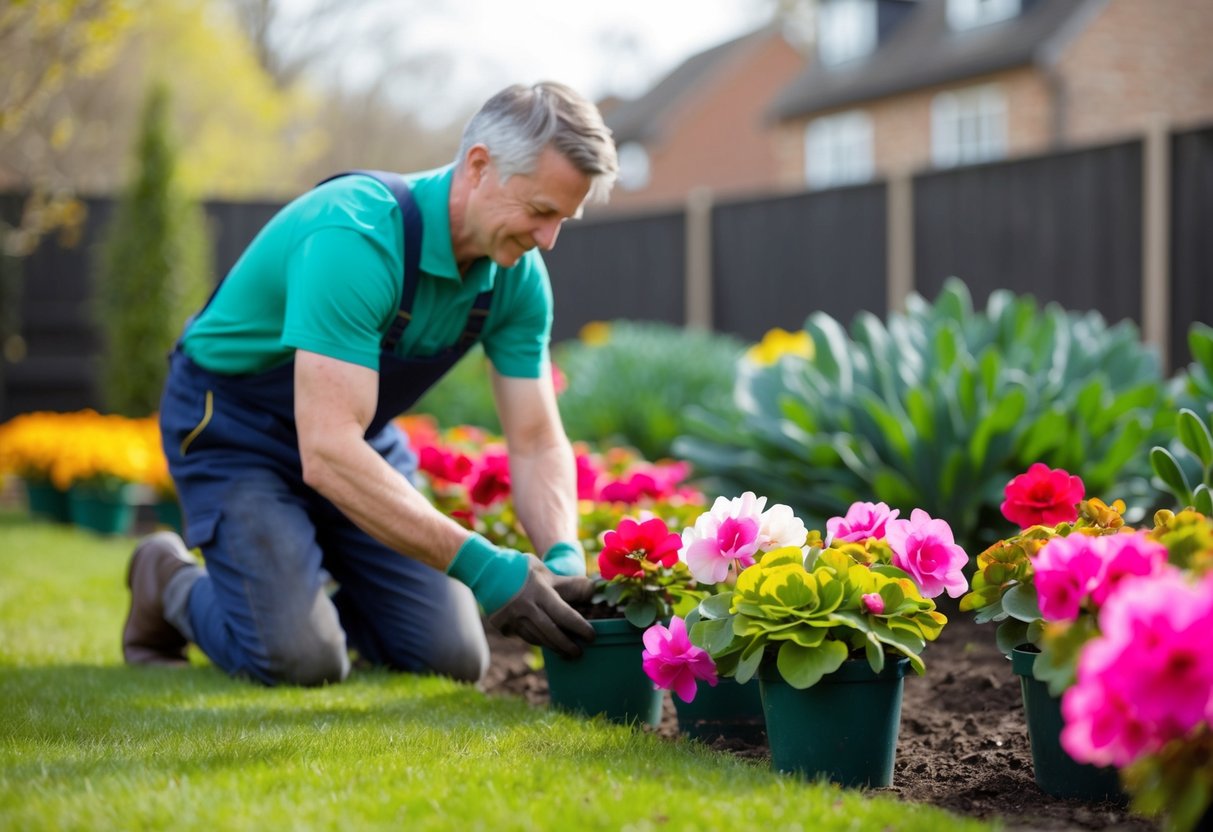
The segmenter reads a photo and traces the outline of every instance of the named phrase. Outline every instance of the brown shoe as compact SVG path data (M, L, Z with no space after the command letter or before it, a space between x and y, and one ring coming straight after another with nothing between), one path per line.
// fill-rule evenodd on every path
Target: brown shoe
M180 537L172 532L157 532L142 539L133 553L127 575L127 583L131 593L131 605L122 636L123 654L127 664L180 666L186 664L186 638L164 618L163 592L170 580L180 569L198 565L198 561L189 553Z

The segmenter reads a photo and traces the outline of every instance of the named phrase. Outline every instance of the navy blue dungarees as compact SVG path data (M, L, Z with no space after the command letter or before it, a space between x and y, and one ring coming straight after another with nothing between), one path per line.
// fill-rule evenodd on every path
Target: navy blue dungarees
M195 582L177 611L166 602L166 615L223 670L267 682L317 683L342 679L348 671L347 643L371 662L408 671L431 670L460 678L478 678L487 664L487 646L472 593L439 571L387 548L354 525L335 506L304 483L294 417L294 362L244 377L220 375L201 369L178 348L172 355L160 414L163 443L185 516L187 545L202 548L207 574ZM401 208L405 245L403 288L398 314L381 345L378 407L366 434L367 442L397 470L411 479L417 464L402 431L392 422L463 356L480 335L491 303L491 289L477 296L459 342L432 358L399 358L393 350L410 319L418 280L422 233L421 215L401 175L374 171L352 171L344 175L370 175L389 187ZM325 586L325 571L340 587L330 598Z

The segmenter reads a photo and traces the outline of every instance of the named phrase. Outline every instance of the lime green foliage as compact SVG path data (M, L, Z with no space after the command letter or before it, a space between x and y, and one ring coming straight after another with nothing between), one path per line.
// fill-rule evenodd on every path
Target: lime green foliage
M1213 516L1213 327L1197 323L1189 330L1189 343L1194 359L1186 374L1178 377L1181 387L1178 399L1188 405L1180 409L1176 423L1176 437L1168 447L1156 446L1151 450L1150 462L1155 474L1174 501L1177 508L1188 506Z
M469 425L480 427L499 434L501 427L495 408L488 372L489 364L482 347L476 344L462 359L409 410L409 414L423 414L431 416L442 426Z
M118 639L125 605L123 570L133 541L96 538L70 529L36 525L0 512L0 702L0 829L266 830L303 829L465 830L807 828L818 830L889 829L940 832L991 828L932 809L775 775L765 768L688 742L671 742L638 730L530 707L518 699L487 697L472 687L437 678L359 671L345 684L316 689L266 688L227 678L195 656L195 666L181 671L122 667Z
M559 406L568 436L601 446L620 445L635 447L647 460L670 458L674 439L684 432L684 414L691 405L722 417L735 413L731 400L734 365L743 352L743 345L732 337L652 322L617 321L610 325L605 342L568 341L557 346L553 357L567 379L567 388L559 397Z
M104 358L104 391L107 407L127 416L145 416L157 409L167 367L166 356L187 317L199 308L211 283L209 245L200 208L182 195L175 178L175 154L167 132L169 101L165 88L157 85L150 90L144 108L136 152L136 169L129 187L117 205L115 217L105 232L99 271L99 322L107 340Z
M906 315L891 315L887 326L869 312L856 316L849 335L832 317L815 312L805 324L817 350L813 360L784 361L770 368L742 363L736 391L740 419L700 418L690 421L691 438L678 442L676 452L714 480L707 489L727 493L751 490L791 506L809 525L842 513L856 500L881 501L906 513L912 506L948 519L960 544L970 550L984 548L1002 524L998 509L1006 482L1036 461L1081 475L1089 493L1116 493L1141 513L1152 496L1147 465L1139 449L1170 416L1156 357L1142 345L1131 321L1108 327L1096 313L1076 314L1001 291L992 294L984 311L974 311L965 285L951 279L933 305L911 295Z
M911 578L903 571L887 563L868 564L867 558L856 559L845 549L812 547L806 560L798 546L772 550L738 576L734 589L713 595L701 602L690 632L692 641L712 654L720 674L745 682L752 678L764 660L774 661L781 676L798 690L813 686L824 676L837 670L852 654L863 653L875 673L883 669L886 650L906 656L918 674L926 670L920 655L927 642L936 639L947 621L932 601L923 597ZM879 615L868 611L862 596L877 593L884 605Z
M1026 644L1039 648L1042 644L1043 626L1034 579L1034 571L1031 559L1052 539L1075 533L1099 536L1119 533L1124 527L1124 502L1116 501L1109 506L1096 497L1079 503L1079 518L1073 523L1062 523L1052 527L1037 525L992 545L976 557L976 569L970 582L970 591L961 598L959 609L963 612L975 612L977 623L1000 622L996 635L998 646L1008 657L1014 649ZM1040 673L1055 663L1050 654L1036 661L1036 676L1044 680Z

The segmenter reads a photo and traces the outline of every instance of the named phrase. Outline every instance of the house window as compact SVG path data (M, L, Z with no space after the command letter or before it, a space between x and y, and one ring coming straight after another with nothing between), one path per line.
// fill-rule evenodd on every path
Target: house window
M969 29L1009 19L1019 15L1021 8L1021 0L948 0L947 15L949 25L955 30Z
M618 148L618 182L623 189L631 191L640 190L648 186L651 176L649 154L640 142L627 142Z
M869 116L863 111L850 111L816 119L810 122L806 130L806 181L810 188L815 189L865 182L871 178L873 170L872 155L872 130Z
M932 100L932 160L937 167L948 167L998 159L1006 156L1006 109L1005 98L1000 88L993 84L940 93Z
M819 55L823 64L831 66L865 56L875 48L877 33L877 12L874 0L828 0L819 7Z

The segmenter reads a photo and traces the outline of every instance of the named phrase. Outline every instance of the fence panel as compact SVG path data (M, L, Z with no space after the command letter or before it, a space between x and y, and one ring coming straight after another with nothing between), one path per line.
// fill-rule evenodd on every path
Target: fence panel
M1142 283L1142 143L1136 142L924 174L914 178L915 289L922 296L932 300L950 275L968 284L976 305L983 306L994 288L1005 288L1033 296L1042 304L1053 300L1069 310L1098 310L1110 323L1129 318L1141 325Z
M205 206L209 231L213 242L213 260L215 279L220 280L229 271L255 236L284 204L279 202L251 202L247 203L207 202Z
M681 325L684 321L685 245L685 215L680 212L616 219L591 220L569 223L561 233L554 249L543 254L550 273L555 303L554 342L575 337L582 326L591 321L621 318L662 322Z
M1194 321L1213 325L1213 126L1177 134L1172 139L1171 277L1170 342L1171 366L1177 370L1186 367L1192 359L1187 340L1188 331Z
M887 309L886 266L886 185L880 184L722 204L713 211L712 234L714 329L755 341L770 328L800 329L811 312L822 311L846 324L862 309L884 318Z

